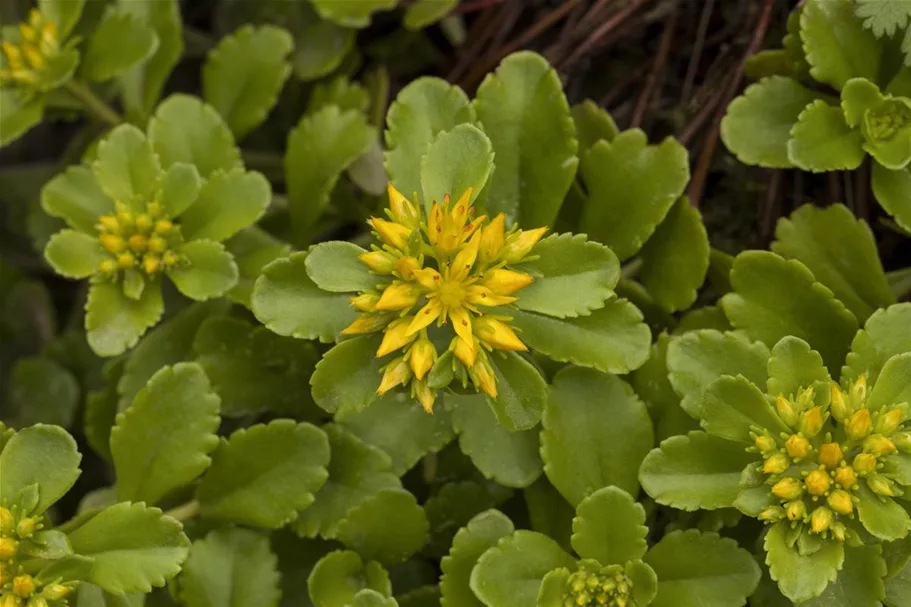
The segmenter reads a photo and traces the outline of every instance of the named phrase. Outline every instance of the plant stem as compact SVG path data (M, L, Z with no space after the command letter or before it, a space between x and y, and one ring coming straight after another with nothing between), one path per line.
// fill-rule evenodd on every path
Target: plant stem
M124 121L122 117L109 105L97 96L89 87L84 84L71 79L63 87L80 101L89 113L97 119L114 127Z
M198 514L200 506L199 502L195 500L190 501L171 509L164 513L169 516L179 521L184 522L195 517Z

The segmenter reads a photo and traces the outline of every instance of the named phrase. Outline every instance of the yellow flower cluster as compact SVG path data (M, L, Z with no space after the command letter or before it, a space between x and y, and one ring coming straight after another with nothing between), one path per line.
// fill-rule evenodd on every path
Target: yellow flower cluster
M5 64L4 68L0 70L0 83L7 83L33 85L39 81L41 72L46 69L50 61L60 50L56 24L37 9L32 9L27 23L20 23L19 28L21 39L18 45L5 39L0 45Z
M615 571L611 573L598 573L582 570L576 572L569 576L564 592L563 607L632 607L633 603L630 594L632 583L618 566L608 568Z
M151 277L165 269L169 269L181 263L181 257L172 250L181 240L179 228L165 216L161 203L153 202L148 204L145 213L134 213L123 203L119 201L115 204L115 214L100 217L96 228L99 233L99 241L110 257L99 262L98 272L109 277L115 277L118 272L136 268Z
M42 530L43 524L40 517L16 516L14 506L12 510L0 505L0 607L48 607L50 601L57 605L66 604L66 598L72 591L72 586L55 581L43 585L23 568L23 561L33 558L28 555L29 549L36 534Z
M841 518L853 518L860 483L865 483L872 492L885 498L901 495L901 490L894 481L881 473L885 458L900 450L911 450L911 441L907 432L902 432L902 425L907 417L905 405L897 405L873 412L866 406L867 388L865 376L860 376L846 392L833 382L828 408L814 404L816 394L812 387L804 389L793 400L780 394L776 400L776 409L779 416L792 431L775 436L767 430L760 433L754 432L755 446L750 448L763 456L762 471L770 488L770 496L780 503L763 510L759 518L769 523L788 520L794 525L807 525L812 533L844 541L848 529ZM832 432L821 432L830 415L839 423L843 439L835 441Z
M448 348L461 366L463 383L470 378L475 387L493 397L497 396L496 376L486 353L493 350L528 350L508 323L510 317L486 314L483 308L500 306L515 302L517 292L533 282L532 276L507 267L526 259L547 228L531 230L505 229L505 217L502 213L491 220L486 216L473 217L469 188L454 205L447 195L442 203L434 202L429 213L425 213L390 185L388 220L373 217L369 220L381 244L359 257L375 274L392 278L391 282L373 290L362 292L351 299L351 305L362 313L342 334L349 335L384 331L383 340L376 354L378 358L403 350L402 354L386 365L378 393L383 394L400 385L411 384L411 393L428 412L432 411L436 393L427 383L428 374L439 356L433 339L450 338ZM433 331L433 325L440 329L451 321L452 332Z

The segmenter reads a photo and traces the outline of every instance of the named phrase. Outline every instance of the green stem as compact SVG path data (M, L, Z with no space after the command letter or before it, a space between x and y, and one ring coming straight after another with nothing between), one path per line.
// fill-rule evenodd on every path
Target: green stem
M71 79L64 86L65 89L81 102L88 112L97 119L112 126L115 126L123 122L123 118L109 105L97 96L87 85Z
M195 517L198 513L200 508L199 502L195 500L190 501L171 509L164 513L167 515L179 521L184 522Z

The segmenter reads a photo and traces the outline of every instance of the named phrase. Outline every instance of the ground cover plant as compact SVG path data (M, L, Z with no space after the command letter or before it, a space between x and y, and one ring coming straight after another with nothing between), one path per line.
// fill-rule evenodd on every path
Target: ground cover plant
M900 0L713 1L511 0L206 0L1 0L0 19L0 607L788 607L905 607L911 604L911 17Z

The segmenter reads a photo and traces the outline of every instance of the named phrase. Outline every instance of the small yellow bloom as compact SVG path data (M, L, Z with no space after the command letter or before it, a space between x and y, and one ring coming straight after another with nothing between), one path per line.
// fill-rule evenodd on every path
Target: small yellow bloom
M154 255L148 254L143 257L142 265L145 272L150 275L157 273L161 268L162 263L160 258Z
M0 607L22 607L22 603L19 598L15 595L10 593L3 595L0 599Z
M375 312L377 309L376 305L380 298L380 295L376 293L365 292L359 295L349 298L349 303L357 309L363 312Z
M476 284L466 288L466 300L471 304L477 306L484 306L491 307L500 306L515 302L519 298L502 295L498 295L488 288L480 284Z
M398 350L407 345L416 339L417 335L409 332L409 326L415 317L407 316L389 324L384 333L382 342L376 354L377 359Z
M99 272L106 275L110 275L116 272L118 267L117 262L112 259L105 259L99 262L98 269Z
M0 506L0 533L7 534L11 534L15 527L15 520L11 511L5 507Z
M477 386L492 398L496 398L498 393L497 390L495 373L486 356L487 355L481 355L469 372Z
M383 290L380 298L376 304L376 309L387 311L396 311L410 309L418 300L420 293L417 287L411 283L403 282L394 282Z
M895 408L887 412L881 413L878 418L874 430L878 433L888 435L896 431L904 420L904 413L900 408Z
M795 500L788 503L785 510L788 519L792 521L799 521L804 519L807 514L807 508L805 503L801 500Z
M396 249L403 250L405 249L412 230L405 226L378 218L371 218L369 222L373 227L383 242Z
M850 515L853 511L853 502L851 496L847 491L841 490L835 490L827 497L827 502L831 509L840 514L845 515Z
M835 469L843 459L843 453L841 447L836 443L825 443L819 447L818 461L829 468Z
M810 472L804 481L808 492L813 495L820 496L824 495L828 492L831 485L831 479L827 473L822 470L817 469Z
M121 236L113 234L103 234L98 238L101 244L109 253L116 254L123 252L127 247L127 243Z
M373 251L365 253L359 255L359 260L369 267L373 271L379 274L391 274L396 268L396 258L392 255L383 251Z
M450 202L448 196L444 200L442 205L436 202L433 203L428 217L427 230L427 236L431 246L436 248L444 258L456 252L467 239L471 237L481 222L480 219L468 224L467 222L472 210L469 203L473 189L469 188L463 194L455 205L450 208Z
M29 575L25 574L14 577L12 585L14 593L23 598L28 598L35 591L37 586L33 577Z
M425 412L432 413L434 401L435 401L435 392L424 382L418 381L413 384L415 393L414 395L420 403Z
M143 213L138 216L135 221L135 228L139 231L143 233L147 233L151 231L156 224L152 218L147 214Z
M500 268L487 271L484 273L481 285L488 288L493 292L499 295L511 295L526 287L534 281L533 277L527 274Z
M0 560L6 560L12 558L17 554L19 545L17 541L8 537L0 537Z
M785 517L785 510L779 506L771 506L761 512L758 517L760 520L772 523L777 522Z
M410 201L390 183L387 188L390 203L389 208L392 217L396 222L413 228L418 227L420 220L420 215L414 204Z
M120 253L117 258L118 264L121 268L126 269L133 268L136 264L136 260L135 256L128 252Z
M830 509L823 506L815 509L811 515L811 528L814 533L820 534L829 529L834 521L834 515Z
M100 216L98 227L99 231L108 231L114 233L118 233L120 230L120 226L115 216L111 215Z
M855 381L851 389L852 400L858 404L865 403L867 396L867 381L866 374L861 374Z
M801 459L807 457L813 449L809 441L804 437L798 434L793 434L786 440L785 447L790 457L797 459Z
M146 236L137 233L130 236L128 242L131 250L136 253L141 253L145 251L148 244L148 240Z
M435 348L430 340L425 337L417 341L411 348L409 361L411 369L418 380L422 380L432 367L437 358L437 354Z
M886 497L893 497L897 495L894 484L892 481L881 475L873 471L866 479L867 484L871 491L872 491L878 495Z
M148 250L159 254L164 252L167 248L167 241L163 238L159 236L153 236L148 239L147 246Z
M33 517L27 517L20 520L16 528L17 535L21 538L29 538L40 528L39 524L39 520Z
M766 435L757 436L755 440L755 446L760 452L764 454L769 453L773 451L777 448L777 444L774 438L770 436Z
M382 315L376 314L364 314L355 319L348 327L340 332L344 335L354 335L379 331L387 324L388 318Z
M852 466L841 466L835 471L834 476L836 482L843 488L850 491L857 483L857 475Z
M58 601L69 595L72 591L71 587L61 584L49 584L43 588L42 594L47 600Z
M411 371L408 366L403 357L399 357L386 366L380 385L377 390L377 394L382 395L394 388L407 382L411 376Z
M470 368L474 365L477 358L477 346L474 339L468 341L457 336L451 341L450 348L454 354L462 363L465 367Z
M159 235L166 235L174 228L174 224L170 221L166 219L159 219L154 226L154 232ZM138 226L138 219L137 224Z
M175 266L181 262L181 258L179 254L169 251L164 254L163 259L165 266L169 268Z
M782 474L789 468L790 462L789 458L785 455L781 453L776 453L764 461L763 466L763 472L767 474Z
M801 496L803 492L803 486L797 479L791 478L785 478L776 482L772 487L772 493L781 499L788 500L793 500Z
M817 435L822 428L824 421L824 417L820 406L814 406L801 414L801 421L798 429L806 436L813 437Z
M782 395L778 395L776 399L776 409L779 416L785 424L792 427L796 425L799 419L797 411L789 399L786 398Z
M867 453L861 453L854 458L853 467L855 471L861 474L865 474L873 472L876 468L877 460L874 455Z
M873 434L866 438L863 443L864 451L877 455L883 456L892 454L897 451L897 447L892 441L881 434Z
M398 259L395 263L395 268L403 280L411 280L414 274L414 271L420 269L420 262L415 257L405 256Z
M845 427L848 438L852 440L859 440L864 438L870 433L872 426L872 422L869 410L866 408L862 408L849 417Z
M474 322L474 332L482 342L496 349L502 350L519 351L527 351L527 346L521 341L513 330L506 324L493 318L487 317L478 317Z
M531 230L522 230L510 235L505 246L501 257L508 263L517 263L527 256L542 237L543 237L549 228L543 227Z
M848 406L846 400L844 393L837 384L832 383L831 387L830 410L834 418L839 422L843 422L852 412Z
M840 542L844 542L846 538L847 532L847 528L843 523L839 522L835 522L832 526L830 530L832 535L836 540Z
M496 260L499 256L505 244L505 214L499 213L481 232L481 241L479 255L482 263L486 264Z

